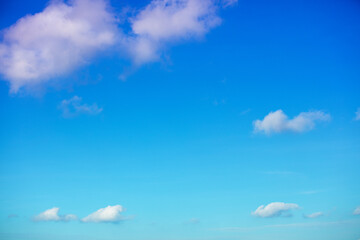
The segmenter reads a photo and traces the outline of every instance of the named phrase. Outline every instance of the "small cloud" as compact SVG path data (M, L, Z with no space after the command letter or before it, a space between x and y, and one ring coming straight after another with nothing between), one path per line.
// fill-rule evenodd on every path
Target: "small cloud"
M77 96L75 96L72 98L67 100L63 100L60 105L59 107L62 111L62 113L63 117L68 118L74 117L83 114L92 115L96 115L102 112L103 110L104 109L98 107L96 103L91 104L93 105L87 105L89 104L82 103L82 98Z
M213 103L214 106L224 105L226 103L225 99L217 100L216 98Z
M200 223L200 219L196 218L192 218L187 221L185 221L185 224L199 224Z
M150 4L136 15L131 21L131 26L134 37L129 39L129 47L134 62L138 65L158 60L165 45L190 39L202 37L211 29L219 25L221 21L216 12L217 6L213 0L185 0L181 1L171 0L153 0Z
M72 214L63 215L59 215L58 212L59 212L59 208L58 207L54 207L43 212L33 218L34 221L63 221L65 222L73 220L77 220L77 216Z
M115 205L113 206L108 206L104 208L102 208L93 213L82 219L80 220L83 222L93 222L98 223L102 222L109 223L116 223L121 221L125 219L120 215L124 210L122 206L120 205Z
M356 207L358 208L355 208L354 212L353 210L353 215L360 215L360 206Z
M9 219L13 218L17 218L20 217L16 214L9 214L8 217Z
M225 8L233 6L237 4L238 2L238 0L222 0L223 9L224 8Z
M247 114L251 111L250 107L249 109L244 110L240 112L241 117L242 116Z
M292 215L288 212L293 209L298 209L299 207L298 205L293 203L274 202L265 206L263 205L259 206L253 213L252 211L252 215L259 217L265 218L274 217L284 216L285 217L291 216Z
M355 119L356 121L360 120L360 109L359 107L355 113Z
M294 175L297 173L290 171L264 171L266 172L261 172L268 175Z
M253 122L254 128L254 132L264 133L268 135L275 133L287 132L287 131L291 132L295 132L299 133L311 130L315 127L315 122L328 121L331 119L330 115L325 113L321 111L315 111L303 112L290 120L287 115L281 110L274 111L276 112L271 112L266 116L265 116L263 120L256 120Z
M306 215L305 213L304 216L303 214L304 218L311 218L311 219L320 217L324 215L322 212L317 212L310 214Z
M309 195L316 194L324 191L316 190L310 190L308 191L303 191L298 193L301 195Z

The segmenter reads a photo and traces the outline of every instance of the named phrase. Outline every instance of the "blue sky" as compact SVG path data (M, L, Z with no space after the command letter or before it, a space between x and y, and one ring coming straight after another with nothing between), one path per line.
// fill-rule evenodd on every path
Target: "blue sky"
M11 240L93 240L261 240L265 239L318 240L360 240L360 67L360 3L354 0L336 1L308 0L242 1L124 1L82 0L49 2L39 0L30 2L14 1L1 1L0 27L2 31L0 47L0 238Z

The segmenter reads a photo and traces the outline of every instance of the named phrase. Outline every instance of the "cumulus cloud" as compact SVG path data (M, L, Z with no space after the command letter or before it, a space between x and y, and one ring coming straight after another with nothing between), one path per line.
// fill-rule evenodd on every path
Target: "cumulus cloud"
M74 117L80 115L80 114L95 115L101 113L103 109L98 107L96 103L91 104L93 105L87 105L89 104L82 103L82 98L77 96L75 96L70 99L66 100L63 100L59 106L59 107L62 111L63 117L68 118Z
M353 213L353 215L360 215L360 206L359 206L356 208L355 209Z
M72 214L63 215L59 215L58 212L59 212L59 208L58 207L54 207L43 212L33 218L34 221L67 221L76 220L77 218L77 216Z
M293 203L274 202L265 206L263 205L259 206L253 213L252 211L252 215L259 217L265 218L283 216L290 216L290 215L289 211L293 209L298 209L299 207L298 205Z
M97 223L102 222L110 222L115 223L125 219L120 215L123 210L124 210L122 206L120 205L115 205L113 206L108 206L104 208L102 208L91 214L81 220L83 222L93 222Z
M305 218L316 218L320 217L324 215L322 212L316 212L311 214L305 215L307 214L303 215Z
M90 63L96 55L110 49L122 56L128 56L136 66L161 59L165 49L174 44L188 40L201 38L213 28L220 24L221 20L217 12L220 7L226 7L234 5L238 0L152 0L147 6L131 15L122 14L123 19L119 20L116 16L122 15L111 10L107 0L72 0L68 1L59 0L51 2L42 12L32 15L25 16L4 31L3 40L0 44L0 72L10 84L10 91L16 93L20 89L26 87L45 84L54 79L69 74L80 67ZM122 29L129 29L127 32Z
M355 120L358 120L356 121L360 120L360 109L359 107L355 113Z
M60 76L70 72L82 65L88 63L93 55L109 46L115 43L118 30L116 26L113 14L108 11L108 6L104 0L73 0L69 4L59 1L52 1L42 12L32 15L26 16L20 19L13 25L4 31L3 41L0 45L0 72L10 83L12 92L16 92L22 87L29 85L34 85L46 82L52 78Z
M254 132L261 132L266 134L279 133L288 131L293 132L302 132L312 130L315 126L316 122L327 121L331 119L330 115L325 113L321 111L315 111L303 112L291 119L281 110L276 110L278 111L272 112L265 116L263 120L256 120L253 122L254 128Z
M158 59L160 56L160 50L166 44L188 39L201 37L212 28L220 24L221 20L216 13L217 6L213 0L153 0L150 4L137 14L131 21L131 26L134 36L131 40L132 55L135 63L140 64Z

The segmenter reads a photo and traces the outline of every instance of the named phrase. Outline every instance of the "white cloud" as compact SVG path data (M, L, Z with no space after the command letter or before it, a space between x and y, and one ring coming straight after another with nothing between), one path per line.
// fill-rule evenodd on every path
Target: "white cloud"
M184 222L184 224L199 224L200 223L200 219L196 218L192 218Z
M238 0L222 0L222 3L224 8L232 6L238 3Z
M327 121L331 119L330 115L325 113L321 111L315 111L303 112L290 120L287 115L281 110L274 111L276 112L271 112L266 116L265 116L263 120L255 120L253 124L255 132L262 132L266 134L279 133L287 131L296 132L301 132L308 131L314 128L316 122Z
M62 111L63 117L67 118L74 117L81 114L95 115L101 113L103 109L98 107L96 103L90 105L82 103L82 98L77 96L75 96L72 98L67 100L63 100L61 103L59 107Z
M0 45L0 71L10 83L12 92L16 92L22 87L44 83L55 77L63 75L72 71L78 67L87 63L93 55L115 43L118 29L116 28L114 16L107 9L108 7L105 0L73 0L70 4L66 4L61 1L53 1L42 12L32 15L26 16L20 19L13 25L4 31L3 41Z
M77 218L77 216L72 214L63 215L59 215L58 212L59 212L59 208L58 207L54 207L45 211L34 217L33 221L67 221L76 220Z
M42 12L32 15L28 15L18 20L15 24L4 30L3 40L0 44L0 72L10 84L10 91L16 93L19 89L47 83L55 79L69 74L80 67L90 63L95 56L109 49L127 52L136 66L149 62L155 61L160 59L165 49L174 44L188 40L201 38L213 28L221 24L221 18L217 15L218 8L231 6L235 4L237 0L153 0L144 8L131 17L121 14L125 18L120 22L116 16L121 15L110 11L107 0L59 0L51 2ZM124 33L123 29L129 28L123 24L130 24L128 33Z
M355 120L360 120L360 109L359 107L355 113Z
M360 215L360 206L359 206L356 208L355 209L353 213L355 215Z
M123 207L120 205L115 205L113 206L108 206L104 208L102 208L91 214L81 220L83 222L97 222L95 223L102 222L112 222L114 223L123 220L122 215L121 217L120 213L123 212Z
M216 13L217 6L213 0L153 0L146 8L141 11L131 20L132 24L132 30L135 36L131 39L132 51L131 53L135 63L140 64L158 59L160 56L160 50L165 44L188 39L201 37L212 28L220 24L221 20Z
M252 215L259 217L266 218L271 217L286 216L290 216L288 212L292 209L298 209L299 207L298 205L293 203L274 202L265 206L263 205L259 206L253 213L252 211Z
M311 214L305 215L303 216L306 218L316 218L320 217L324 215L322 212L316 212Z

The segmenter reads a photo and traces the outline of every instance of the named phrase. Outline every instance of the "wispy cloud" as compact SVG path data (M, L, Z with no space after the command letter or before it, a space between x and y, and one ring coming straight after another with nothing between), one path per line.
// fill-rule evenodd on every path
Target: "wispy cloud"
M78 219L77 218L77 216L73 214L60 215L58 214L59 210L59 208L58 207L54 207L43 212L33 218L34 221L54 221L56 222L61 221L65 221L65 222Z
M84 222L91 222L100 223L100 222L115 223L125 219L121 216L121 214L124 210L122 206L120 205L115 205L113 206L108 206L104 208L102 208L93 213L92 213L86 217L82 218L81 221Z
M331 119L330 115L325 113L321 111L315 111L303 112L291 119L281 110L274 111L276 112L271 112L265 116L263 120L256 120L253 122L254 128L254 132L259 133L263 133L268 134L286 132L286 131L293 132L298 132L298 133L307 131L312 130L315 126L316 122L328 121Z
M316 213L306 214L302 215L305 217L303 218L313 218L311 219L316 218L323 216L324 214L321 212L314 212Z
M359 107L355 113L355 119L356 121L360 120L360 109Z
M358 206L358 207L354 209L353 214L354 215L360 215L360 206Z
M259 217L266 218L272 217L287 216L291 216L289 212L290 210L294 209L298 209L299 207L298 205L293 203L274 202L264 206L266 205L262 205L257 208L253 213L252 211L252 215Z
M298 223L282 224L276 224L260 226L250 227L228 227L216 228L212 230L221 231L251 231L251 230L255 231L260 229L269 228L298 228L319 227L324 227L342 225L347 225L355 222L353 221L350 220L346 221L342 221L322 222L302 222Z
M225 8L235 5L238 3L238 0L222 0L223 6Z
M306 191L303 191L298 193L298 194L303 195L309 195L316 194L324 191L322 190L310 190Z
M294 175L298 174L298 173L291 171L265 171L261 172L261 173L269 175Z
M70 99L66 100L63 100L59 106L59 107L62 111L62 113L63 117L68 118L74 117L83 114L92 115L96 115L102 112L103 108L98 107L96 103L94 103L90 105L83 103L82 102L82 98L77 96L75 96Z
M199 224L200 223L200 219L196 218L192 218L184 222L184 224Z

